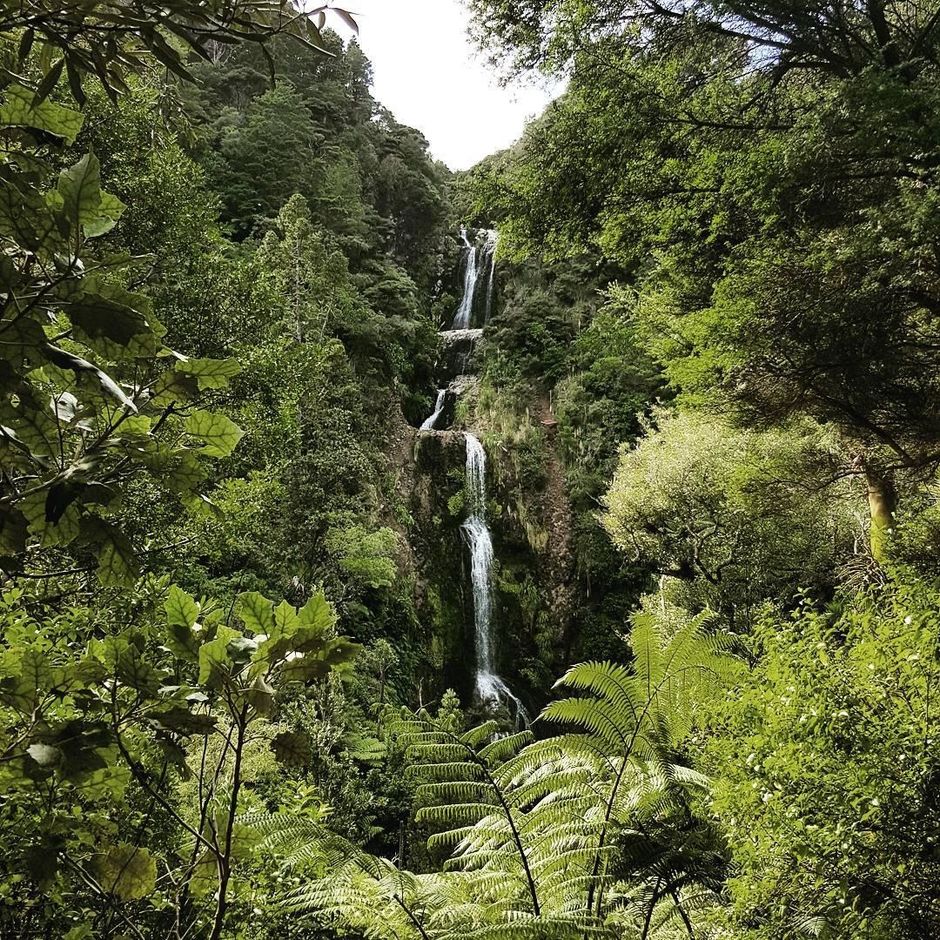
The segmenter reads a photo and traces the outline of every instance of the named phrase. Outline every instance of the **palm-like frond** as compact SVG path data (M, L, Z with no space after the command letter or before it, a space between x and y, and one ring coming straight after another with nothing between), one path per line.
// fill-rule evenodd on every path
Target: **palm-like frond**
M614 755L637 752L655 752L678 745L687 734L691 725L695 701L711 692L729 678L736 669L736 663L726 652L729 645L728 638L709 629L712 617L706 612L681 624L670 633L650 614L637 614L630 637L635 659L632 668L609 662L585 662L572 667L556 682L556 687L567 688L582 694L557 700L546 707L540 718L575 728L586 736L599 751Z
M664 628L648 617L637 617L631 637L635 658L633 666L592 662L573 667L557 684L574 693L546 707L541 719L564 725L563 734L537 742L529 731L505 735L494 721L464 731L425 713L387 713L384 731L410 759L409 773L417 783L417 819L435 828L428 847L449 854L440 873L416 876L350 847L326 850L335 866L329 877L299 890L291 902L297 910L317 910L322 917L338 919L365 937L431 940L597 937L672 936L674 920L686 931L695 909L715 901L722 862L701 832L687 825L687 791L708 785L704 778L674 757L690 730L693 705L700 695L712 694L734 669L723 639L710 631L707 614L675 628Z

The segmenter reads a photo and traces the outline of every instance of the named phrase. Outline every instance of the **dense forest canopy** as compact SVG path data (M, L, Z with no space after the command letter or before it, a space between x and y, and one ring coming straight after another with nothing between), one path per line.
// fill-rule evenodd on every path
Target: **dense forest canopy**
M81 940L576 938L623 940L929 940L940 933L940 728L935 700L940 679L940 352L940 7L935 0L466 0L468 30L502 77L541 73L564 79L564 91L511 147L458 174L432 158L427 140L374 100L369 59L331 28L358 29L354 12L272 0L115 2L9 4L0 18L0 790L0 937Z

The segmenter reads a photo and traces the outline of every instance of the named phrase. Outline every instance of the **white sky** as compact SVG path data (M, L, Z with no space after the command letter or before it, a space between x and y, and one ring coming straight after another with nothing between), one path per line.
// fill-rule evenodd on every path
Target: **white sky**
M359 43L374 66L374 96L404 124L420 129L429 140L432 154L454 169L467 169L483 157L511 144L522 132L526 119L541 113L553 94L547 89L522 84L504 89L493 79L482 55L478 53L466 34L469 15L460 0L333 0L333 5L354 13L360 30ZM346 37L352 34L332 15L328 23Z

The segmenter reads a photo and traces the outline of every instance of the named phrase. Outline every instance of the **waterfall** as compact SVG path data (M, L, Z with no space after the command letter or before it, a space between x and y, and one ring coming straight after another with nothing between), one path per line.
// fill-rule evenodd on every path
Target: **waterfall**
M486 519L486 454L481 442L472 433L464 432L466 447L466 479L467 513L461 529L469 549L475 649L475 693L480 702L489 709L504 705L514 718L517 728L528 727L529 719L523 704L494 669L493 615L494 599L492 577L494 554L491 534ZM420 426L420 431L434 431L444 409L448 388L457 396L467 387L469 362L476 342L482 335L483 329L471 329L475 296L480 278L486 278L484 323L491 315L495 270L495 254L498 236L495 231L488 232L480 249L469 239L466 227L460 233L464 245L465 259L462 295L451 328L442 332L441 354L437 367L438 381L450 384L439 390L433 412Z
M492 611L493 606L492 569L494 556L491 536L486 520L486 454L481 442L471 433L465 431L466 449L466 488L468 503L468 515L462 526L470 550L476 665L476 692L483 703L491 705L510 704L518 726L528 725L528 716L521 702L510 690L503 679L494 671L493 660Z
M467 258L463 284L463 293L452 324L452 329L457 330L469 328L472 314L474 296L478 277L477 254L475 246L468 240L466 228L461 228L461 236L465 245Z
M443 410L446 398L447 391L446 387L438 390L436 402L432 413L421 425L419 430L425 431L434 429L437 420L440 416Z

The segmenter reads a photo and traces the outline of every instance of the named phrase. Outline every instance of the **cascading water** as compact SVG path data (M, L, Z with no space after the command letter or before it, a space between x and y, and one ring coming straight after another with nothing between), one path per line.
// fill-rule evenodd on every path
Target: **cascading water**
M528 717L522 704L493 668L492 603L492 581L493 551L491 535L486 522L486 455L481 442L469 432L465 432L466 448L466 488L468 503L468 515L462 526L470 550L476 662L476 690L480 699L487 704L510 704L518 725L528 725Z
M437 398L433 412L420 426L421 431L433 430L437 421L443 410L446 398L447 389L443 388L438 390Z
M461 235L465 248L466 261L464 270L463 293L451 326L452 331L469 329L473 318L474 302L480 277L486 276L484 323L488 320L491 313L495 267L495 253L498 235L495 231L487 232L485 241L480 249L469 240L466 228L461 228Z
M474 294L478 277L477 256L476 247L468 240L466 228L461 228L461 234L465 247L467 257L463 285L463 294L452 324L452 330L469 329L472 314Z
M465 431L467 515L461 527L470 551L470 570L473 607L476 670L475 687L477 697L487 707L506 706L514 717L517 727L527 726L529 722L524 706L494 669L493 602L492 572L494 556L491 535L486 520L486 454L480 441L471 433ZM442 356L437 368L447 370L451 390L457 395L469 379L465 374L476 342L482 334L482 329L470 329L479 277L486 276L484 322L489 319L492 305L497 232L489 232L480 250L470 240L464 227L461 232L466 255L462 295L450 329L443 331ZM420 430L433 432L444 408L448 389L439 389L434 411L420 426Z

